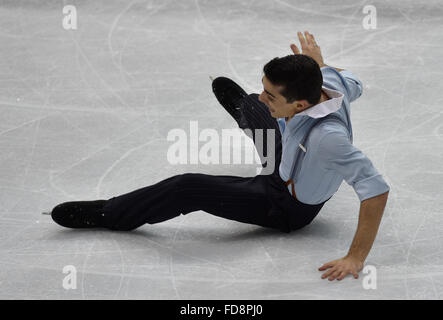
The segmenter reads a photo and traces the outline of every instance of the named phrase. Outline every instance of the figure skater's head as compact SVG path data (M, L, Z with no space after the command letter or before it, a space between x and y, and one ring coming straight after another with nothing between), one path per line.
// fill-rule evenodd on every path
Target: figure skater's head
M299 54L295 54L280 58L274 58L263 67L264 75L262 79L264 90L259 96L259 100L268 106L272 117L277 118L286 117L290 118L296 114L305 110L319 103L321 96L323 80L322 74L319 66L316 61L307 55Z

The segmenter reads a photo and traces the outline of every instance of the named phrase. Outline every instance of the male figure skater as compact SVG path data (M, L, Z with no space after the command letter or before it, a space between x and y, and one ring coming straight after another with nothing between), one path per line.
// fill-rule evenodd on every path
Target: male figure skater
M361 203L357 230L348 253L345 257L326 263L318 271L325 271L321 277L340 280L351 273L356 279L372 246L386 205L389 187L367 157L358 149L352 145L352 128L350 120L350 103L362 95L362 84L351 72L325 65L313 35L306 31L304 35L298 32L302 55L295 44L290 45L294 55L273 59L264 66L263 89L261 94L248 94L230 79L220 77L213 81L213 90L219 102L232 115L241 129L256 129L275 130L275 168L272 174L245 177L188 173L173 176L152 185L106 200L65 202L56 206L51 213L53 220L64 227L75 228L107 228L113 230L132 230L146 224L155 224L191 212L201 210L220 217L288 232L304 227L312 221L326 202L338 189L344 179L353 187ZM264 149L269 153L267 149L268 141L264 141Z

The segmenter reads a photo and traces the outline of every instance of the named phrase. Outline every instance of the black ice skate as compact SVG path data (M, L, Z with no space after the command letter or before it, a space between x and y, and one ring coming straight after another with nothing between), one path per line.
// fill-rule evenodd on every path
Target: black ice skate
M58 205L52 210L51 215L52 219L58 224L64 227L71 228L95 228L104 227L103 222L104 216L103 207L107 200L97 200L93 201L79 201L62 203Z
M212 85L213 91L216 97L219 102L238 123L240 122L241 118L241 105L244 98L249 95L239 86L233 81L228 78L223 77L219 77L212 81Z

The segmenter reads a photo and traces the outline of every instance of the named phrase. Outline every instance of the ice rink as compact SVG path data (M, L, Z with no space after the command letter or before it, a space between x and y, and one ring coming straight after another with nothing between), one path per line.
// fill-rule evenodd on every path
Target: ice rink
M114 0L74 1L0 0L0 299L443 299L443 96L443 2L436 0L355 1L227 0L151 0L118 1ZM209 76L228 76L250 92L261 92L262 66L273 57L291 54L289 43L298 43L296 31L308 30L315 35L327 64L350 70L364 82L363 96L351 105L355 145L367 154L391 188L380 230L366 263L377 269L377 289L363 288L364 272L357 281L349 276L340 282L322 280L318 267L347 253L356 229L360 203L354 190L345 181L312 224L302 230L287 234L220 218L199 211L156 225L145 225L133 232L75 231L62 228L41 213L64 201L107 199L185 172L247 176L255 175L256 165L171 165L165 156L171 143L165 138L174 127L189 130L190 121L198 121L199 128L237 128L236 123L218 103L212 92ZM64 5L75 5L78 17L78 30L65 30L62 25ZM377 8L377 29L367 30L363 26L363 7L370 4ZM68 290L63 287L63 267L73 265L77 271L77 288Z

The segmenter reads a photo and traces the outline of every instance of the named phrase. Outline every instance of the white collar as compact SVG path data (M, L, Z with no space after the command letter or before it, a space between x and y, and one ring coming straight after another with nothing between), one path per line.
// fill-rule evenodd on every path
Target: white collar
M344 94L338 91L326 88L327 87L322 87L322 89L331 99L325 101L309 108L301 112L294 115L294 117L306 115L312 118L320 118L325 116L336 111L341 108L343 97L344 99Z

